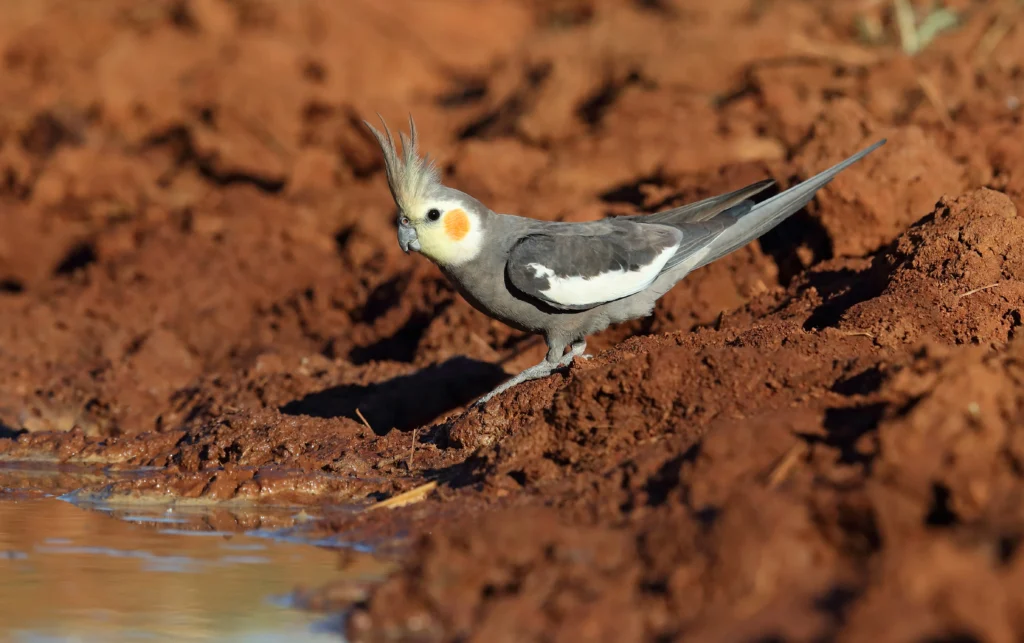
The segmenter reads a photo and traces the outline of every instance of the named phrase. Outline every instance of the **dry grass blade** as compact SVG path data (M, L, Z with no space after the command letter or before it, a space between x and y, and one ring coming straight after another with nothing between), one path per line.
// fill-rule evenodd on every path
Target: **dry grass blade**
M873 65L881 61L881 55L860 46L829 43L813 40L798 32L794 32L790 37L790 45L793 49L806 56L852 67L864 67Z
M386 508L390 509L417 503L423 501L429 493L435 489L439 484L435 481L431 481L388 499L374 504L368 507L367 510Z
M927 47L938 35L955 27L960 23L960 16L953 11L945 8L933 8L919 23L909 0L893 0L893 12L902 50L909 55L915 55Z
M977 293L994 288L1000 285L1000 281L989 285L973 289L962 294L957 296L959 298L963 298Z
M917 27L917 35L919 47L919 51L925 48L940 34L956 27L960 24L960 16L956 13L948 9L942 8L938 8L929 13Z
M793 468L806 451L806 442L799 441L786 452L778 463L768 476L767 484L769 489L774 489L784 482Z
M913 9L908 0L893 0L893 10L897 29L900 39L901 47L906 54L913 54L919 51L920 43Z
M866 331L853 331L851 332L841 332L842 335L849 337L865 337L869 338L873 340L877 338L872 334Z
M373 431L372 427L360 410L356 407L355 412L363 424L369 429Z

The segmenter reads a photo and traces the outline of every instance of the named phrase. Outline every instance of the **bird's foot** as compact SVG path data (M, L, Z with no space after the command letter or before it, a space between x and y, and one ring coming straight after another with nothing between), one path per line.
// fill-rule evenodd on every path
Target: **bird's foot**
M583 354L586 348L586 342L580 341L571 345L570 351L566 353L556 362L550 362L546 360L532 367L526 369L512 378L508 380L474 402L471 407L480 407L497 395L517 385L530 380L541 379L549 375L559 368L570 366L574 358L582 356L585 360L591 358Z
M557 368L561 365L545 361L532 367L526 369L497 387L493 390L480 398L471 405L474 407L480 407L495 396L517 385L527 381L544 378L549 375Z
M570 351L564 355L559 363L562 366L570 366L574 358L579 357L586 360L591 359L592 356L583 352L586 350L586 341L580 341L570 345Z

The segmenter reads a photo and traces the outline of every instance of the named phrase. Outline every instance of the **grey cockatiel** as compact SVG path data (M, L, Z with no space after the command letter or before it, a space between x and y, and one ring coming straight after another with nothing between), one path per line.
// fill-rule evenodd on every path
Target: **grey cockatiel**
M650 315L657 300L689 273L722 257L756 239L808 204L816 192L843 170L886 142L880 141L826 171L757 205L749 199L774 183L768 179L730 193L658 213L575 223L543 221L493 212L472 196L443 185L434 164L417 153L415 125L410 117L410 135L400 134L402 149L400 154L385 123L383 134L366 122L383 151L389 188L398 208L398 241L404 252L417 251L434 261L462 296L476 309L518 330L544 335L548 348L546 359L509 380L477 401L479 405L520 382L544 377L585 353L586 337L613 324Z

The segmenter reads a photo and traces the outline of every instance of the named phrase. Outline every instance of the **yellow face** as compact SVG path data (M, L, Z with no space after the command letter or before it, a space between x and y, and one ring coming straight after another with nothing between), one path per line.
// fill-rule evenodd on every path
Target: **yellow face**
M403 212L399 220L399 241L405 250L416 250L440 265L458 265L473 259L480 251L482 240L482 232L480 218L457 202L434 202L426 201L409 208L407 212Z

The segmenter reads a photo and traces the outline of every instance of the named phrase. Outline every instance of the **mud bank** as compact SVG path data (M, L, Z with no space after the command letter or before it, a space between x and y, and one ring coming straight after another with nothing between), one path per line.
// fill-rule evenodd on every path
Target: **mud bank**
M322 608L352 607L348 634L353 641L672 640L914 640L955 635L1009 642L1024 633L1022 532L1024 236L1023 36L1019 2L950 2L961 22L911 57L901 51L890 3L621 1L376 3L221 1L63 3L55 0L0 8L0 321L0 458L147 470L96 492L121 500L376 502L436 481L419 503L327 520L323 532L408 537L398 572L366 595L334 585L312 600ZM597 358L465 413L465 404L544 354L542 345L472 311L424 260L400 252L379 157L360 121L376 112L399 124L410 111L450 182L500 210L555 220L576 220L669 207L772 176L783 189L885 135L889 144L833 181L808 208L756 243L693 275L662 299L653 317L608 330L591 341Z

